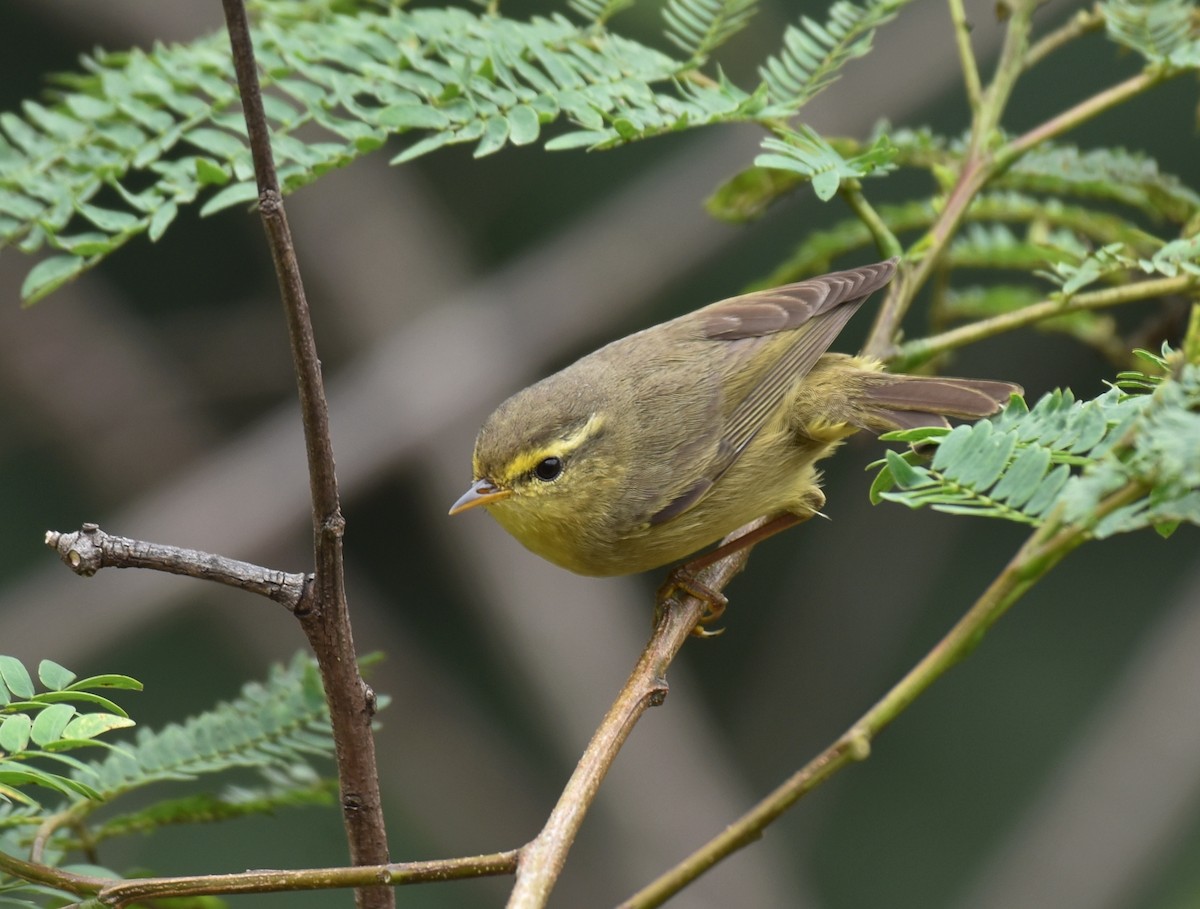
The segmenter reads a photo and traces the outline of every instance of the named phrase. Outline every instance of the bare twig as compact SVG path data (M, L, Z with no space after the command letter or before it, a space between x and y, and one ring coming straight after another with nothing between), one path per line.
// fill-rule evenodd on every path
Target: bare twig
M48 530L45 540L47 545L56 550L64 563L81 576L90 576L103 568L143 568L213 581L259 594L294 610L302 597L310 577L303 574L284 572L206 552L109 535L93 523L84 523L79 531L65 533Z
M150 902L159 897L176 897L344 888L378 884L394 886L513 874L517 863L517 850L493 854L419 862L340 868L253 871L233 874L169 878L151 878L122 881L105 886L97 895L102 904L122 908L138 902Z
M665 674L669 665L700 619L706 604L692 595L670 600L662 610L651 637L624 686L593 736L544 827L537 837L521 850L516 883L508 904L509 909L533 909L544 906L566 860L567 854L601 783L636 722L648 708L662 703L668 690ZM710 590L718 593L744 568L751 549L744 548L729 555L698 574L698 581ZM766 522L756 521L731 535L729 539L751 532Z
M506 852L419 862L293 870L261 870L224 874L120 880L77 874L0 853L0 870L22 879L83 897L93 897L103 906L120 907L170 897L278 892L356 887L375 885L397 886L511 874L516 870L518 851L512 850Z
M375 699L358 672L345 592L342 544L344 521L341 513L323 381L310 316L276 174L246 12L243 0L222 0L259 189L259 209L272 254L288 325L306 443L313 513L315 574L311 594L296 610L319 665L330 710L337 759L343 817L353 864L381 865L389 859L371 725ZM387 888L357 891L359 907L394 907L394 894Z

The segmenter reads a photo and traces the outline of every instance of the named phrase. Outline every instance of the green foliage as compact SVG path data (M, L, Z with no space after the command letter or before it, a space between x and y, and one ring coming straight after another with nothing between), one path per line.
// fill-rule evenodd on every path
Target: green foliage
M565 115L588 129L600 129L624 110L653 109L652 82L669 80L679 63L656 51L611 35L603 40L560 17L519 22L455 10L360 10L353 16L331 14L311 20L272 19L274 4L263 4L264 17L255 32L256 49L271 91L265 98L282 185L287 192L382 146L389 134L423 131L427 138L410 146L394 160L405 161L449 143L474 143L477 156L538 140L543 125ZM30 252L49 246L61 253L41 263L27 280L23 294L35 301L139 234L160 237L183 207L207 196L202 215L254 200L257 194L225 36L216 35L185 45L156 46L152 51L99 52L83 60L86 73L59 77L60 90L53 106L26 101L22 115L0 115L0 203L0 239Z
M335 785L312 769L310 759L328 757L333 751L327 708L314 660L301 653L289 665L273 667L265 682L247 684L236 698L188 720L154 731L141 729L133 743L109 749L108 756L89 763L71 759L72 775L45 779L49 774L4 777L9 760L23 760L35 754L63 759L48 749L75 746L84 742L52 737L64 720L56 715L52 727L43 718L73 702L92 706L107 700L93 693L94 688L141 688L130 678L112 675L80 680L58 665L44 660L38 674L50 691L38 695L20 662L0 656L0 692L9 698L3 712L5 727L14 718L40 710L27 735L40 751L27 745L0 761L0 780L8 779L6 792L22 804L0 804L0 851L15 855L27 851L33 830L50 822L53 831L43 860L57 864L66 852L114 837L148 832L165 825L212 822L298 806L330 803ZM262 780L257 786L239 785L154 802L129 813L113 816L83 833L85 820L94 807L153 783L216 778L236 770L252 770ZM16 786L45 785L66 798L50 815ZM13 882L0 874L0 907L7 893L51 892ZM61 727L65 736L74 721L109 714L89 713L76 716ZM9 733L10 744L18 743L16 733Z
M1183 0L1150 3L1145 0L1109 0L1102 4L1108 36L1114 41L1143 55L1149 63L1169 67L1194 67L1200 64L1200 34L1193 4Z
M684 52L679 59L610 31L608 21L633 0L573 0L572 9L588 21L578 25L557 14L523 21L462 9L407 9L395 4L259 1L254 38L268 92L264 98L283 190L289 192L384 145L391 135L418 136L391 160L399 164L451 144L472 144L477 157L544 140L547 149L607 149L656 135L718 123L756 120L770 130L753 170L721 190L719 209L750 217L806 181L826 200L846 181L910 166L929 171L939 185L949 186L969 145L919 130L888 131L883 125L866 144L825 138L804 125L783 123L835 79L842 66L869 51L875 30L897 16L905 0L835 1L824 23L805 17L784 31L782 48L763 62L759 84L746 89L699 69L718 47L752 20L754 0L670 0L664 9L665 37ZM54 96L0 115L0 244L45 254L28 275L21 293L28 302L40 299L140 234L156 241L185 207L199 202L202 216L254 201L258 196L223 34L183 44L85 56L82 72L58 76ZM1028 152L995 178L993 186L1071 208L1076 243L1059 244L1038 266L1068 293L1128 266L1122 258L1081 263L1091 243L1126 242L1123 256L1162 274L1187 265L1187 249L1172 258L1158 249L1180 239L1175 235L1130 245L1129 233L1087 227L1113 221L1108 203L1126 204L1148 219L1182 226L1200 215L1200 195L1141 154L1046 143ZM1146 55L1152 66L1184 67L1196 43L1193 24L1182 27L1192 5L1169 0L1156 4L1113 2L1102 6L1113 39ZM1010 267L1019 244L993 242L991 264ZM1035 243L1022 253L1025 265L1045 251ZM563 120L570 126L547 139L545 133Z
M1178 225L1185 224L1200 211L1200 195L1173 175L1162 172L1155 161L1144 154L1119 148L1083 150L1070 144L1046 143L1026 154L998 179L997 185L1007 188L1106 203L1119 203L1154 221L1166 220Z
M451 144L473 144L476 157L539 141L549 125L566 119L574 128L545 142L548 149L603 148L700 125L788 116L834 79L840 66L868 51L873 30L895 14L899 0L857 6L839 1L824 26L808 19L785 33L785 48L764 65L764 82L746 92L717 72L712 78L695 72L711 52L750 21L753 0L671 0L664 12L667 37L687 55L679 60L607 30L607 20L627 4L624 0L576 0L572 8L590 21L577 26L558 14L522 21L460 9L413 9L379 4L339 12L338 4L260 2L254 38L267 92L264 98L282 187L287 193L380 147L394 134L422 134L391 160L399 164ZM55 95L46 103L27 100L19 113L0 113L0 245L15 245L27 253L50 251L29 273L21 293L28 302L37 301L137 236L159 239L184 207L203 201L202 216L256 200L257 193L225 37L216 34L185 45L159 45L148 51L98 52L82 60L84 72L58 76ZM819 161L809 168L788 150L789 169L823 178L821 185L880 166L880 148L845 162Z
M908 0L871 0L861 6L842 0L838 0L829 8L829 20L822 24L806 16L801 18L799 26L790 26L784 31L783 48L764 62L759 72L767 87L773 116L785 117L793 114L835 80L840 69L850 60L865 55L870 50L875 30L892 19Z
M162 799L141 810L106 819L88 833L88 842L94 845L111 838L149 833L161 827L183 824L210 823L274 813L282 809L316 806L328 807L336 800L337 780L319 777L307 764L295 764L285 769L263 768L260 772L265 779L261 786L230 786L217 793L206 792L175 799Z
M1200 195L1145 155L1119 149L1083 151L1074 146L1046 144L1028 154L993 181L996 189L978 194L966 212L967 229L954 240L944 258L945 269L982 268L1017 270L1047 278L1068 296L1097 280L1127 278L1131 273L1166 275L1195 272L1200 256L1196 238L1157 237L1122 213L1113 212L1113 203L1127 207L1135 215L1179 229L1200 216ZM842 178L884 174L899 168L923 170L940 183L961 166L966 143L937 136L925 130L889 130L881 123L868 145L845 140L828 141L803 127L787 141L767 139L755 165L727 181L708 201L708 210L719 218L739 222L755 218L808 179L823 199L833 194ZM871 247L875 238L859 219L851 219L805 237L792 256L757 286L786 283L829 268L839 256ZM929 229L939 215L937 206L924 198L878 207L879 220L900 237Z
M879 137L873 145L860 154L848 159L839 154L835 148L811 129L801 126L798 131L780 130L783 139L767 138L762 143L767 152L756 157L754 164L758 167L791 171L811 181L818 198L828 200L836 193L841 181L858 179L873 174L882 174L891 170L894 151L886 137Z
M326 705L316 666L310 658L299 654L288 666L275 666L264 683L247 683L239 697L179 724L171 724L158 731L141 729L134 743L90 768L88 778L105 800L129 791L159 781L192 779L237 768L288 769L306 762L310 756L328 756L332 750Z
M46 690L39 693L28 671L19 660L11 656L0 655L0 800L36 804L35 798L26 790L31 786L39 786L71 798L99 799L100 795L90 782L78 778L79 772L86 772L88 766L62 752L103 745L97 738L114 730L134 725L124 710L110 699L95 693L96 689L141 689L140 683L126 676L108 675L79 679L68 669L50 660L43 660L38 666L38 680ZM47 770L45 764L59 765L76 771L75 777Z
M756 10L757 0L669 0L663 10L663 17L666 24L666 37L686 54L689 61L699 64L705 60L714 50L747 25L750 18Z
M1031 411L1017 398L998 418L951 429L921 429L889 434L884 438L909 442L918 447L903 454L889 450L871 490L872 501L889 500L914 508L928 506L944 512L1000 518L1035 525L1051 519L1083 525L1095 538L1152 526L1167 534L1181 522L1200 524L1200 377L1200 366L1184 363L1170 379L1123 372L1120 384L1091 401L1078 402L1068 390L1045 395ZM1107 499L1120 491L1124 496L1119 508L1104 508ZM1165 366L1178 359L1166 353L1157 361ZM927 467L923 462L928 447L935 449ZM1151 392L1129 394L1125 389Z
M633 0L573 0L572 9L588 20L579 26L556 14L522 21L464 9L407 9L395 3L347 4L324 0L259 0L254 38L268 92L264 97L283 189L289 192L384 145L393 134L419 136L392 159L397 164L452 144L473 144L476 157L536 142L557 122L571 125L545 141L547 149L610 148L655 135L717 123L755 120L772 130L756 163L783 175L750 174L721 191L721 209L751 215L810 180L821 199L831 198L843 180L883 174L898 166L924 169L948 187L969 145L919 130L884 131L863 145L824 138L802 124L790 129L782 123L830 83L846 63L869 52L875 30L897 16L905 0L868 0L860 5L837 0L823 23L807 17L785 29L782 48L763 62L760 84L743 90L723 76L698 71L715 49L748 24L755 10L754 0L670 0L664 9L665 35L685 56L676 58L608 30L608 21ZM85 56L82 72L58 76L54 96L0 115L0 244L46 255L29 272L21 293L28 302L40 299L140 234L160 238L184 207L201 202L201 215L252 202L258 197L223 34L184 44ZM1073 231L1088 245L1087 213L1111 222L1110 201L1128 205L1151 220L1183 225L1200 215L1200 196L1140 153L1045 144L1027 152L993 181L996 188L1075 202ZM1151 67L1196 66L1195 5L1176 0L1151 3L1116 0L1100 6L1112 39L1145 55ZM1085 263L1074 254L1041 263L1069 293L1126 265L1121 259ZM1130 247L1124 254L1160 273L1187 266L1185 251L1166 262L1159 250ZM1007 256L1017 248L993 243L993 252ZM1180 237L1159 238L1162 247Z
M623 10L633 5L636 0L569 0L569 6L578 14L596 26L602 26L612 17Z
M1093 251L1077 262L1061 259L1051 263L1051 272L1046 275L1060 285L1062 296L1069 296L1098 281L1123 277L1128 272L1140 271L1147 274L1155 274L1171 277L1184 273L1200 276L1200 235L1164 243L1151 255L1141 256L1121 243L1110 243Z

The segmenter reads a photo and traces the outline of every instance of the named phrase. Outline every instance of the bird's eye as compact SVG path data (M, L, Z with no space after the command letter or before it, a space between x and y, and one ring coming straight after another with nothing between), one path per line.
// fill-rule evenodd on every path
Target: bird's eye
M550 482L558 478L562 471L563 467L563 463L561 459L557 457L547 457L538 463L534 468L533 473L540 480L546 482Z

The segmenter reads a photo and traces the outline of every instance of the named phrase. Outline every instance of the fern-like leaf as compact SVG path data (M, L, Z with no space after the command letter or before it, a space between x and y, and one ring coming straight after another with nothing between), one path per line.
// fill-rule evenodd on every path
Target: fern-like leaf
M788 26L784 33L782 50L767 59L759 71L768 89L770 103L776 116L787 116L795 112L836 79L839 71L848 61L865 55L870 49L875 30L892 19L907 0L870 0L862 6L843 0L838 0L829 9L828 20L822 23L808 17L801 17L799 25Z
M1165 219L1176 224L1185 224L1200 212L1200 195L1174 175L1162 172L1154 160L1143 154L1118 148L1082 150L1075 146L1047 143L1031 151L1014 164L997 182L1003 187L1067 197L1087 198L1124 204L1157 221Z
M644 45L611 34L598 41L590 28L575 25L560 16L517 21L455 9L358 9L355 14L273 19L274 4L265 4L254 38L268 91L264 97L282 189L287 193L382 146L390 134L424 133L392 160L397 164L449 144L472 143L478 156L539 140L544 126L563 117L614 145L638 136L722 118L749 96L726 85L706 93L707 108L690 97L653 92L652 83L672 87L681 62ZM140 234L160 238L183 208L203 200L201 215L252 202L257 194L225 36L216 34L185 45L156 46L152 51L100 52L83 60L86 72L59 76L59 93L52 106L26 101L19 113L0 113L0 245L15 245L27 253L50 251L28 276L22 295L31 302L53 291Z
M100 799L98 791L85 780L55 771L63 767L70 771L87 771L87 765L63 752L91 746L113 747L97 740L100 735L135 725L124 710L113 701L94 692L98 688L140 689L140 683L126 676L110 675L78 680L74 673L53 661L43 660L38 669L38 680L46 690L38 693L36 683L19 659L0 654L0 801L16 801L28 806L37 804L28 787L39 786L71 799Z
M171 724L158 731L142 730L132 745L87 768L84 777L106 800L155 781L186 780L235 768L289 768L314 756L327 756L332 750L327 709L320 681L312 659L299 654L288 666L274 667L266 682L247 684L239 697L179 724Z
M88 833L88 842L94 845L116 837L150 833L161 827L185 824L210 823L273 813L280 809L332 804L337 794L337 780L318 777L309 767L298 765L285 772L277 769L264 770L265 784L257 787L232 787L219 794L203 793L176 799L160 800L147 807L131 813L109 818Z
M569 0L570 8L595 26L604 26L613 16L634 4L637 0Z
M758 155L754 163L759 167L790 171L810 180L817 196L825 202L835 194L842 180L862 178L873 173L881 174L893 169L894 152L886 137L881 137L867 150L851 158L845 158L827 141L810 128L802 125L798 131L787 131L780 133L784 138L767 137L762 143L765 153Z
M1150 64L1175 68L1190 68L1200 66L1200 33L1197 22L1195 4L1186 0L1108 0L1098 5L1104 16L1107 34L1111 40L1144 56Z
M1183 273L1200 276L1200 234L1189 238L1178 239L1165 244L1152 255L1138 259L1138 265L1144 272L1161 274L1170 277Z
M756 11L757 0L670 0L663 9L663 17L666 24L666 37L686 54L690 62L695 65L701 63L716 49L744 27Z
M1070 392L1055 392L1043 397L1031 411L1015 400L999 417L951 430L923 429L890 434L885 438L937 446L931 463L926 466L917 451L888 453L870 490L872 501L889 500L905 505L1038 524L1053 512L1064 521L1079 524L1096 538L1152 526L1166 533L1182 522L1200 524L1200 379L1200 365L1180 365L1172 379L1146 378L1135 384L1124 374L1124 387L1149 390L1150 394L1129 394L1117 387L1088 402L1076 402ZM1131 501L1096 521L1092 516L1105 497L1128 485L1138 493ZM1169 354L1160 359L1165 363L1179 359Z

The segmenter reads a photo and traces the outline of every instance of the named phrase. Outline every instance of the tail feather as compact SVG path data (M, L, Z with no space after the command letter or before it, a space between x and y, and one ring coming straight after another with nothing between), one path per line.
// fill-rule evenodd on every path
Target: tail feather
M1023 389L1015 383L990 380L916 376L876 373L863 391L864 428L878 432L927 426L949 426L947 417L965 420L975 420L994 414L1003 408L1012 394L1023 394Z

